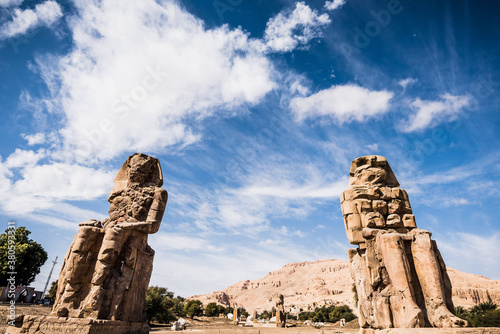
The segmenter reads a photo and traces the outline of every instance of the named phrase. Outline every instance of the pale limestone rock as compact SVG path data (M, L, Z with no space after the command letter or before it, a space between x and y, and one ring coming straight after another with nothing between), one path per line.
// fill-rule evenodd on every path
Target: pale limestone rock
M167 191L161 188L163 180L160 164L156 158L137 153L128 158L121 168L114 180L114 186L108 198L110 203L109 218L105 219L103 227L99 221L92 220L81 223L79 230L65 257L59 278L56 300L50 317L31 322L41 322L40 328L47 327L45 333L63 333L58 328L68 328L73 324L79 328L85 327L82 332L99 332L103 328L115 328L108 333L148 333L150 328L145 324L145 298L152 270L154 252L147 243L148 234L156 233L159 228L167 201ZM62 326L54 317L65 320L66 325ZM79 318L93 319L102 321L84 322ZM38 333L33 327L29 332Z
M465 322L455 316L451 297L452 289L445 265L430 232L417 228L407 192L400 188L397 179L385 158L380 156L367 156L355 159L351 165L348 189L341 196L341 204L347 236L351 244L358 245L358 249L349 249L349 258L351 274L356 286L359 300L360 325L364 328L377 328L454 327L465 326Z
M302 311L307 311L321 305L326 300L335 305L348 305L358 314L357 307L354 303L354 296L352 290L353 281L351 275L348 262L332 259L325 259L312 262L303 262L291 263L254 281L241 281L222 290L203 295L192 296L187 299L200 300L205 306L212 301L227 306L238 304L251 313L256 309L258 313L275 307L274 295L278 292L283 293L285 300L285 310L292 306L297 310L291 314L296 315ZM489 301L500 304L500 280L491 280L482 276L465 273L448 267L447 272L453 286L453 305L458 306L471 307L476 304ZM328 237L319 240L316 251L330 246ZM383 278L375 272L372 281ZM364 229L363 233L370 233L370 229ZM377 234L371 234L372 239ZM379 229L372 229L378 233ZM278 289L278 282L282 282Z
M284 306L284 296L280 293L279 292L276 296L276 301L275 305L276 309L276 327L286 327L285 311Z

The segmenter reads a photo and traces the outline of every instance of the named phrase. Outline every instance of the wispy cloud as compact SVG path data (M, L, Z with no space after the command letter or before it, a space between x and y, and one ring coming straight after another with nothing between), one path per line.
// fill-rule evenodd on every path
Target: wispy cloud
M169 243L170 239L164 239L151 238L150 242L153 248L158 250L155 259L155 268L169 268L169 270L156 271L152 278L151 285L171 286L168 282L175 282L175 288L174 292L187 297L194 291L201 293L207 293L222 289L239 281L264 277L269 271L273 271L290 262L316 260L314 251L308 249L285 238L273 239L281 233L277 231L258 244L253 240L254 246L249 246L244 236L211 241L211 244L218 244L213 248L192 250L197 252L197 256L192 257L190 249L186 252L179 250L166 250L164 243ZM197 285L196 291L192 289L192 285ZM195 245L201 245L201 242L195 241ZM203 247L212 247L205 244Z
M418 79L412 78L407 78L398 81L398 85L399 85L404 89L402 90L406 90L407 87L412 85L418 82Z
M16 217L36 222L62 230L77 231L79 227L78 223L93 219L102 220L107 216L107 212L98 212L94 210L84 209L81 208L76 205L60 202L49 206L46 208L39 208L39 206L35 212L28 211L26 212L18 211L15 213Z
M0 0L0 7L7 7L18 6L22 4L24 0Z
M478 268L480 268L479 272L483 275L495 279L500 278L500 268L498 265L498 255L500 252L500 234L495 234L484 236L477 234L456 232L441 236L436 236L437 243L439 248L442 253L447 265L455 268L459 268L464 271L474 273L478 273Z
M413 180L408 182L417 183L421 185L435 185L462 182L466 182L471 178L480 175L486 175L487 170L493 170L497 171L499 167L500 156L496 153L478 160L474 160L459 166L425 175L418 176Z
M347 182L347 177L336 182L329 184L313 184L301 185L293 184L263 185L252 185L239 190L239 194L246 196L269 196L277 198L294 199L311 199L316 198L331 199L339 197L339 196L344 189Z
M469 205L471 206L490 198L498 198L500 193L496 187L499 177L497 177L500 167L499 163L500 158L496 153L489 156L463 164L459 166L431 173L424 174L420 171L415 170L412 173L400 178L400 182L411 194L415 196L417 201L431 207L439 207L443 208L448 207Z
M471 101L471 97L466 95L462 96L456 96L448 94L442 95L440 100L433 101L425 100L418 98L411 103L410 107L413 111L413 113L407 121L401 123L400 129L404 132L409 132L422 131L436 126L441 123L455 120L458 116L464 107L468 106Z

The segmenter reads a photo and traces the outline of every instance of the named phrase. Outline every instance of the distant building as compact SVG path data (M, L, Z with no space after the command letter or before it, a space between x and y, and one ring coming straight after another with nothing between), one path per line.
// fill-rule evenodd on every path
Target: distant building
M14 300L18 303L35 303L43 298L42 291L38 291L33 287L28 287L18 286L15 290L15 296ZM0 301L6 301L11 299L8 296L8 291L7 287L0 287Z

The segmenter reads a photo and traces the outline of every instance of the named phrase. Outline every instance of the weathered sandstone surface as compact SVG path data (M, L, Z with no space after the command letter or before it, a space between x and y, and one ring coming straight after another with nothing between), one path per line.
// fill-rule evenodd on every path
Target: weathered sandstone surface
M46 334L65 333L91 334L95 333L124 334L142 334L149 333L149 327L145 322L145 297L152 271L154 252L147 243L148 235L158 232L167 201L167 191L162 188L163 178L159 160L146 155L137 153L128 158L114 180L114 186L108 198L110 204L109 217L102 222L93 219L80 223L80 228L66 254L59 277L55 303L50 316L19 316L16 322L16 327L9 328L10 333L42 333Z
M431 239L432 232L418 228L412 210L407 192L402 189L386 158L380 155L363 156L353 160L350 168L348 189L341 194L340 199L347 237L350 243L359 247L348 250L351 274L355 283L359 299L359 323L361 327L381 329L391 328L452 327L465 327L468 323L456 316L452 296L452 287L445 263L438 249L437 243Z

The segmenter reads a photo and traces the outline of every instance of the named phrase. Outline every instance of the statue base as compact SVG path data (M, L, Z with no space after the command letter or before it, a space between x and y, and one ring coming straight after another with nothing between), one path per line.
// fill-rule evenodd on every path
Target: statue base
M95 319L75 318L70 318L43 316L24 315L22 322L20 321L15 323L16 327L8 326L5 333L14 334L58 334L62 333L83 334L149 334L150 328L145 322L137 322L119 321Z

